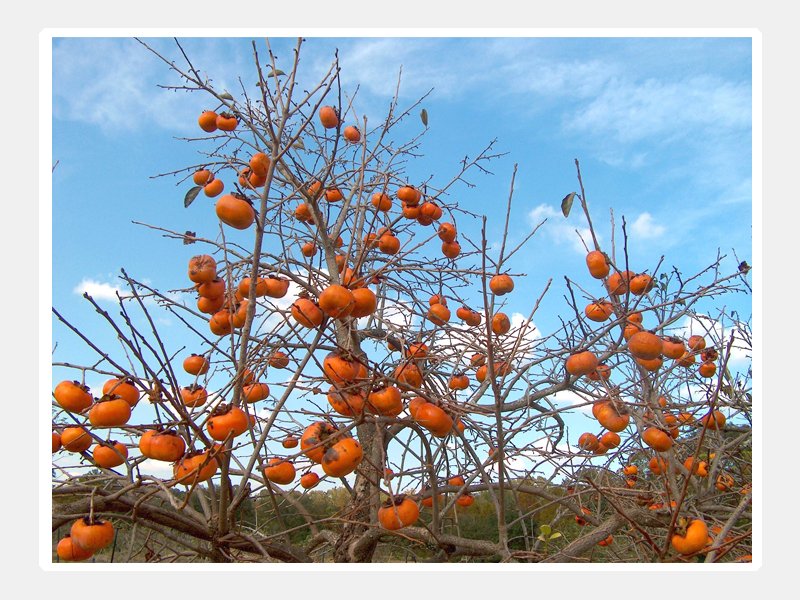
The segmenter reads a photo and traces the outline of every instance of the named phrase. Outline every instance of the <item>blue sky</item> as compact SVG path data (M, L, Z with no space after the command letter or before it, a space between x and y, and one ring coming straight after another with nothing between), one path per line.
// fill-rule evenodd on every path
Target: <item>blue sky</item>
M421 149L424 156L408 166L410 179L422 180L432 174L441 181L454 172L463 155L473 156L496 137L495 151L509 153L490 164L494 174L467 177L476 186L455 188L453 195L466 210L489 214L488 241L498 243L513 164L519 163L510 239L519 240L546 216L549 220L510 267L526 274L509 301L508 311L526 314L550 277L555 284L533 321L546 334L558 326L556 314L565 314L563 275L584 277L584 253L573 230L585 227L576 210L567 221L558 210L561 197L577 188L573 159L579 158L593 218L603 242L610 243L609 208L613 208L618 228L624 214L630 233L629 249L637 270L652 270L661 256L687 274L711 264L719 249L752 263L751 128L751 46L749 38L354 38L308 39L302 63L303 80L310 83L329 66L334 48L339 48L345 90L361 85L354 105L376 123L384 112L402 66L401 102L408 103L433 88L423 105L430 115L430 128ZM131 39L71 38L53 40L53 160L59 163L53 175L53 305L104 344L113 344L113 337L79 295L86 288L102 301L116 285L119 267L163 290L186 286L185 263L195 250L133 223L132 219L177 230L210 231L207 201L184 210L182 200L187 184L151 176L199 162L195 147L174 138L197 134L196 117L208 104L197 95L161 90L156 85L176 83L164 64ZM238 94L237 74L252 91L252 60L249 39L182 39L195 64L221 86ZM65 328L54 324L55 361L90 362L91 352ZM162 324L176 350L185 340L175 320L165 315ZM288 60L293 40L272 40L279 62ZM147 40L173 59L180 57L170 39ZM410 118L397 135L418 133L420 121ZM732 300L741 313L749 315L749 296ZM461 232L476 233L477 223L458 223ZM67 374L56 368L55 382ZM728 271L739 261L729 260Z

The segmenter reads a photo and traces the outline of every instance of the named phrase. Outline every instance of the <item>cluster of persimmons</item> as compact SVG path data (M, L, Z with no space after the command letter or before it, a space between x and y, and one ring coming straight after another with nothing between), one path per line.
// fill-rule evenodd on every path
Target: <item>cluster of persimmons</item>
M327 401L339 418L362 419L367 415L397 419L407 409L410 420L439 440L465 432L465 422L444 403L421 392L431 348L425 343L413 340L400 349L402 358L391 374L376 373L363 357L343 349L331 351L323 358L321 378L328 384ZM257 421L247 406L270 398L270 386L245 367L237 372L240 403L211 402L213 397L198 379L210 371L212 352L185 357L182 367L195 381L179 390L189 420L203 416L205 430L212 443L202 450L193 449L175 426L143 428L136 448L143 457L173 464L173 483L192 487L216 475L227 443L252 429ZM106 381L100 398L93 398L88 387L77 381L61 381L52 393L59 408L89 421L53 431L53 453L61 449L79 454L100 468L112 469L126 463L130 446L114 440L97 441L90 433L125 426L147 386L123 375ZM338 274L313 294L305 289L294 298L285 317L295 327L312 330L338 322L347 324L375 313L380 300L370 286L380 281L380 274L359 272L365 257L371 251L395 257L403 248L403 241L388 227L381 227L361 239L357 258L339 252L343 245L341 237L329 242L335 249ZM231 290L212 255L202 254L190 258L187 275L197 295L197 311L208 316L208 329L216 336L230 336L249 325L256 311L249 304L261 298L282 299L289 293L290 279L279 274L241 278ZM646 330L641 311L632 311L622 319L623 348L644 371L658 371L668 359L689 370L699 359L698 374L705 379L715 376L717 353L699 334L684 340ZM354 473L365 457L358 440L331 419L314 421L281 441L283 448L301 447L299 453L333 479ZM406 184L391 190L387 186L363 201L365 209L428 225L437 224L442 256L455 260L461 253L455 222L441 222L443 209L416 187ZM592 301L585 307L585 319L599 323L619 318L620 297L648 295L655 281L648 274L613 270L606 253L591 250L585 259L591 276L604 281L609 298ZM646 412L641 441L656 453L649 465L655 475L667 468L658 454L669 451L683 426L720 430L727 420L718 409L696 418L691 412L668 413L668 399L660 397L661 415ZM631 419L624 400L611 395L593 403L592 413L603 431L583 433L578 441L579 450L600 455L619 446ZM209 197L216 198L215 211L220 222L239 231L253 228L258 212L246 195L235 191L222 195L225 187L218 175L203 167L193 174L193 181ZM114 534L111 522L90 515L74 522L69 535L58 542L57 553L64 560L84 560L111 543ZM419 519L420 505L433 506L433 494L426 490L416 494L391 494L378 513L379 524L389 531L413 525ZM314 180L303 185L300 202L292 212L298 223L313 225L321 203L338 204L347 196L340 189ZM578 349L565 360L565 371L571 376L599 382L610 379L612 369L589 348ZM708 529L703 519L682 520L670 539L675 551L688 556L702 550L708 543ZM505 312L479 311L462 304L455 315L465 327L489 329L498 338L511 332L511 321ZM254 191L266 185L276 167L266 152L255 152L237 174L240 189ZM259 467L266 480L277 485L292 485L298 474L292 458L275 456ZM197 122L204 132L234 132L239 123L235 114L204 111ZM425 318L436 327L446 327L452 316L444 293L431 295ZM496 298L514 291L514 280L506 273L489 276L489 290ZM487 381L490 366L486 353L475 353L468 359L479 385ZM316 116L325 130L341 129L339 114L332 106L323 106ZM446 383L452 391L468 390L471 381L465 371L455 371ZM708 464L691 455L683 465L693 476L708 476ZM287 370L291 359L285 350L272 350L269 367ZM514 371L510 359L492 361L493 376L501 379ZM363 135L351 124L340 131L346 143L359 144ZM300 485L307 490L319 484L320 477L309 468L300 478ZM318 242L302 240L300 254L309 259L319 251ZM638 467L629 464L622 469L629 487L636 486ZM731 476L722 472L717 478L717 490L728 491L735 485ZM468 508L475 498L464 490L457 495L456 505ZM465 487L465 479L460 474L447 479L448 486ZM611 535L599 544L611 544Z

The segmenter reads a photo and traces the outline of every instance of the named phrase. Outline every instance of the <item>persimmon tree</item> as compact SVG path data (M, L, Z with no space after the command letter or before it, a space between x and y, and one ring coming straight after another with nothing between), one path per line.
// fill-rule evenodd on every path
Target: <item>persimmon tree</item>
M504 236L497 252L486 241L486 217L459 208L456 191L499 156L492 143L449 173L411 182L406 170L411 161L425 161L420 149L428 118L417 136L400 140L398 124L419 117L423 99L402 107L397 92L382 120L373 123L358 112L357 96L341 89L338 59L314 86L305 90L297 79L303 40L298 40L290 63L278 63L269 46L252 45L255 86L218 90L177 44L181 59L173 61L141 42L182 80L178 88L198 96L198 135L186 141L197 146L200 160L161 175L179 178L187 210L208 212L205 230L180 232L146 224L186 249L187 274L173 288L197 298L187 303L122 271L129 294L119 298L119 314L110 313L87 294L86 299L120 341L121 351L100 346L54 307L54 316L98 354L95 363L53 362L75 376L53 386L53 530L72 532L55 540L61 560L85 560L112 543L115 529L149 531L171 559L196 561L372 562L380 545L401 544L419 560L622 561L746 560L750 553L751 373L731 368L731 356L750 350L749 323L723 307L726 295L749 292L746 262L725 273L730 258L719 254L700 272L688 276L663 264L643 265L628 255L625 217L608 246L600 247L577 160L577 190L561 202L565 217L579 211L588 222L587 269L565 275L566 302L560 328L544 336L531 323L553 282L528 299L528 317L513 327L505 306L522 274L509 271L512 259L535 242L538 226L516 245L509 240L516 167L506 195ZM457 519L471 510L477 496L490 504L497 527L491 539L469 538ZM347 499L334 515L315 515L304 500L338 485ZM182 322L196 346L176 345L157 325L155 311L169 311ZM244 520L244 507L255 499L268 505L273 516L266 524ZM593 425L576 435L565 422L568 414L591 406ZM109 377L100 397L93 397L85 384L87 373ZM160 477L147 470L156 460L172 465L172 477ZM63 466L64 451L94 471L80 472ZM481 236L465 237L459 227L468 221ZM301 525L288 526L284 512L301 515Z

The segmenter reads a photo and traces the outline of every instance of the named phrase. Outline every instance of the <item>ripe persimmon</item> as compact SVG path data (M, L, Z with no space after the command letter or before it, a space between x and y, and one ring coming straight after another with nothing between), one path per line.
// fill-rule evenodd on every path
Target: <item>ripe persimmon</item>
M580 526L585 526L588 522L583 516L579 515L575 515L574 519L576 523ZM581 511L582 515L592 515L591 511L586 507L581 507Z
M607 276L610 271L610 266L607 258L605 254L596 250L588 253L586 257L586 263L590 273L595 279L602 279Z
M594 403L593 409L593 413L595 417L601 425L610 431L617 433L622 431L629 425L630 417L628 413L620 410L610 401L601 402Z
M218 218L224 223L229 226L239 230L244 230L250 227L255 220L255 210L245 197L237 194L227 194L219 199L214 207Z
M396 254L400 249L400 240L390 232L386 232L378 238L378 248L381 252L392 255Z
M706 546L708 539L708 529L706 523L701 519L695 519L687 524L682 523L678 531L673 534L671 538L671 544L674 549L681 554L686 555L693 554L701 550ZM686 519L681 520L686 521Z
M90 423L95 427L118 427L127 423L131 415L131 406L126 400L119 398L108 400L100 400L93 405L88 414Z
M621 272L617 271L609 276L607 282L607 289L611 295L624 295L628 292L630 279L636 275L631 271L627 271Z
M453 259L457 258L461 251L461 245L456 241L449 242L443 242L441 247L443 255L448 258Z
M332 106L327 105L320 108L318 112L318 115L320 122L325 129L332 129L337 127L339 123L339 118L337 110Z
M194 384L181 388L181 397L185 405L190 407L201 406L207 401L207 391L201 386Z
M341 439L326 450L320 463L325 473L332 477L343 477L354 471L360 463L363 457L363 451L361 446L358 441L353 438L347 437Z
M359 379L364 379L367 375L367 371L364 364L348 353L335 350L326 355L323 361L323 372L327 380L334 384L344 384Z
M269 397L270 389L268 384L263 382L256 382L248 385L244 385L242 389L243 398L246 403L254 403Z
M397 192L397 198L409 207L415 207L421 201L421 193L417 189L410 185L406 185L399 188Z
M726 417L720 410L714 410L713 413L706 414L697 421L700 426L707 426L707 428L713 430L722 429L726 422Z
M705 378L709 378L713 377L716 373L716 363L712 361L707 361L700 364L698 368L698 372L700 376Z
M310 489L318 485L320 479L318 474L314 472L307 472L301 476L300 481L300 485L305 489Z
M454 390L463 390L468 389L469 385L469 378L463 373L456 373L458 374L453 374L449 380L448 385L449 389Z
M377 298L374 292L365 287L353 289L352 293L354 304L350 316L354 318L360 318L373 314L377 308Z
M597 356L592 352L587 350L570 355L566 362L566 370L571 375L578 376L587 375L596 369L597 369L599 362Z
M510 293L514 288L514 281L508 274L498 274L491 278L489 285L490 289L495 295L500 296Z
M217 264L213 257L206 255L196 255L189 260L188 269L188 276L191 281L197 284L205 283L214 280L217 276Z
M310 224L314 224L315 222L313 211L310 204L306 202L303 202L296 207L294 212L294 216L298 221Z
M268 282L266 278L257 277L255 288L255 297L262 297L267 295L268 287ZM249 297L251 289L251 284L252 282L251 277L247 276L240 281L237 287L240 294L243 298Z
M269 168L272 160L264 152L256 152L251 158L249 162L250 168L253 174L261 178L267 178Z
M86 516L75 521L70 530L70 534L73 544L84 550L94 552L106 547L112 543L114 539L114 528L111 522L95 517L93 521Z
M588 451L592 451L596 450L599 446L600 442L597 436L589 432L585 432L579 436L578 442L578 446L582 449Z
M193 353L184 359L183 364L183 368L188 373L197 376L207 373L210 365L207 359L203 356Z
M651 360L659 357L663 349L663 343L660 337L648 331L639 331L631 336L628 342L628 349L635 358L646 360Z
M325 190L325 199L329 202L337 202L343 200L343 194L338 188L334 187L333 188L329 188Z
M180 459L184 455L186 447L184 440L175 430L171 429L164 431L150 429L143 433L140 438L138 446L142 455L152 459L167 462L174 462Z
M585 307L585 315L591 320L597 322L602 322L608 320L613 313L613 305L609 302L602 300L590 303Z
M659 452L666 452L673 446L673 440L671 435L653 426L646 428L642 434L642 440L650 447Z
M397 530L411 525L416 522L419 517L419 507L416 502L406 495L401 494L391 498L387 499L378 510L378 519L380 524L384 529L391 530Z
M324 289L319 297L318 304L320 309L328 316L339 319L343 319L350 315L355 305L355 300L351 291L339 284L333 284Z
M56 552L59 558L64 561L73 562L85 560L93 556L94 552L91 550L86 550L81 548L76 544L74 544L70 534L66 534L66 536L59 540L56 548Z
M213 411L212 416L206 421L206 429L209 435L214 439L218 441L223 441L227 439L229 435L235 437L245 432L249 427L250 423L246 413L240 408L233 406L221 404Z
M608 380L611 374L611 367L605 364L599 364L595 370L587 374L587 378L593 381Z
M343 135L346 140L351 143L358 143L361 138L361 132L356 126L350 125L343 130Z
M402 214L404 218L411 220L418 220L420 216L420 210L419 205L415 205L411 206L403 202L401 204Z
M281 298L285 297L289 290L290 280L271 274L266 279L266 296L272 298Z
M330 423L323 421L318 421L313 423L306 428L301 436L300 444L301 450L308 459L315 463L320 463L326 450L330 445L328 438L336 434L338 431L336 427Z
M690 456L684 461L684 467L688 470L690 474L699 476L700 477L708 477L708 465L706 461L697 460L696 461L694 457Z
M335 411L342 416L351 417L360 415L363 411L366 401L366 396L364 392L360 390L352 391L345 389L340 389L335 386L331 386L327 395L328 402Z
M213 111L207 110L202 112L198 119L198 123L201 129L206 132L213 132L217 130L217 113Z
M313 242L307 242L300 247L300 252L304 257L310 258L317 253L317 245Z
M675 336L662 338L662 352L665 357L672 359L679 359L686 353L686 346L682 339Z
M217 115L216 121L216 125L219 130L228 132L235 130L238 125L238 120L232 113L224 112Z
M511 324L510 320L506 314L501 312L499 312L493 315L491 325L492 331L497 335L501 335L505 334L509 332L511 328Z
M450 310L443 304L438 304L438 303L430 306L426 316L427 319L436 325L443 325L450 320L451 314Z
M215 452L192 452L179 459L175 464L173 468L173 475L176 482L187 486L191 486L209 480L217 472L219 464Z
M124 463L128 455L127 447L120 442L110 441L105 444L97 444L93 450L93 458L96 464L103 468L111 469Z
M269 359L269 365L274 368L279 369L284 369L288 367L290 363L290 359L288 355L284 352L279 350L275 350L270 354Z
M63 448L69 452L80 453L88 450L92 443L92 438L86 429L80 426L66 427L61 433L61 440Z
M206 169L200 169L194 173L192 178L194 183L199 186L204 186L210 182L214 178L213 173Z
M384 212L389 211L392 207L392 199L385 193L377 192L372 196L371 201L372 205L378 210Z
M442 438L446 436L451 430L453 426L452 418L443 410L439 407L432 403L425 403L417 408L415 413L414 420L433 434L434 436Z
M388 385L373 390L368 397L368 404L374 409L376 413L380 415L393 417L399 415L403 408L401 393L397 387L392 385Z
M692 335L688 340L687 344L690 350L697 352L701 351L706 347L706 342L703 336L699 335Z
M90 393L89 387L84 385L77 381L70 381L66 380L59 383L55 388L53 394L56 401L62 408L71 412L79 413L91 406L93 399Z
M203 188L204 194L208 197L215 197L222 193L224 189L224 182L220 179L213 179L205 184Z
M635 362L640 365L646 370L651 372L657 370L661 367L663 363L663 359L661 357L657 357L653 359L646 359L634 358Z
M268 465L263 468L263 473L266 479L278 485L286 485L291 483L294 479L296 475L296 471L292 462L286 459L275 457L269 460Z
M322 322L324 318L324 314L317 303L306 297L300 297L291 305L291 313L296 322L305 327L310 328L318 327Z
M211 299L214 299L224 295L226 287L224 279L220 278L217 278L211 281L199 284L197 284L196 289L199 295L199 296Z
M653 289L655 282L650 275L642 273L631 278L629 284L630 292L635 295L639 296L645 294Z
M439 227L437 235L444 242L453 242L456 238L457 233L455 225L452 223L442 223Z

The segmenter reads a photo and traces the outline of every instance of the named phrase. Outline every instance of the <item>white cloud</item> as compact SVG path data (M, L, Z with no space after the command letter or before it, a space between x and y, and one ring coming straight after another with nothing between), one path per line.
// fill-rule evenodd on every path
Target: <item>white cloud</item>
M677 81L666 81L652 78L640 81L618 79L610 81L598 96L566 117L565 129L577 133L585 133L599 137L611 137L615 142L630 143L652 138L671 139L698 134L708 128L735 128L750 127L750 85L728 82L711 76L696 76Z
M403 334L413 328L420 319L407 306L396 301L387 299L378 301L383 303L383 310L376 311L372 316L388 330L399 334ZM369 316L358 319L359 327L365 326L371 317Z
M528 320L527 316L515 311L510 317L511 325L511 329L508 335L511 339L516 341L517 337L521 334L521 338L517 358L522 359L529 359L533 357L533 351L537 346L541 340L541 333L533 320Z
M557 244L561 245L568 244L577 254L586 255L586 249L581 239L582 238L591 249L592 243L591 232L586 224L585 218L582 213L578 216L579 211L572 210L569 219L565 219L561 211L552 205L540 204L528 213L528 220L532 227L539 225L543 220L547 219L546 223L542 226L541 231ZM576 227L576 220L581 224ZM598 241L602 240L598 233Z
M170 92L156 87L156 77L164 73L156 59L134 40L74 39L55 40L53 52L53 111L55 117L96 125L107 131L133 131L156 124L163 127L175 128L176 122L194 126L196 118L190 110L185 93Z
M549 400L555 404L562 411L570 410L574 407L575 410L586 414L591 414L592 408L591 402L587 403L588 399L571 390L563 390L549 396Z
M728 342L733 338L733 343L729 362L742 364L750 361L753 354L750 344L742 335L735 326L725 327L718 320L706 315L693 316L687 316L679 326L669 333L687 340L691 335L701 335L705 337L707 346L726 347Z
M81 295L87 293L96 300L117 301L117 294L121 294L121 289L117 286L87 278L84 278L73 290L74 293Z
M139 464L139 469L142 475L148 475L162 479L171 479L174 473L172 463L147 458Z
M666 229L663 225L657 224L649 212L644 212L631 224L631 232L637 237L643 239L649 239L659 237L665 233Z

